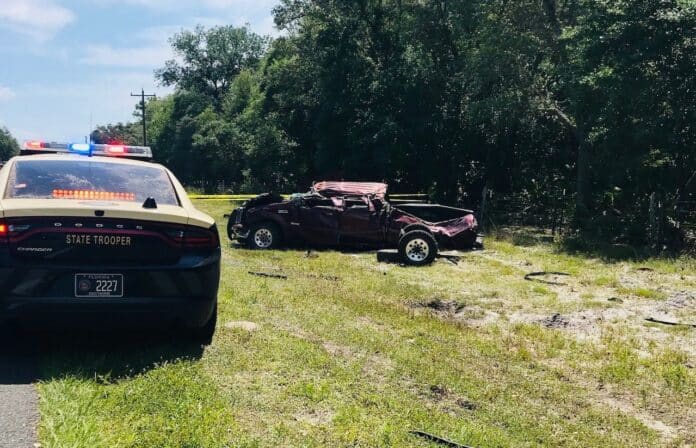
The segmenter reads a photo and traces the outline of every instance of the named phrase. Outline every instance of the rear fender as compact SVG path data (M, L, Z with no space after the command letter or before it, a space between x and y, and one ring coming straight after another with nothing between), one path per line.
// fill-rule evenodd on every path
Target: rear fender
M400 234L402 236L412 231L417 230L425 231L428 233L432 234L432 232L429 227L424 224L418 223L414 223L416 224L410 224L405 227L401 229Z

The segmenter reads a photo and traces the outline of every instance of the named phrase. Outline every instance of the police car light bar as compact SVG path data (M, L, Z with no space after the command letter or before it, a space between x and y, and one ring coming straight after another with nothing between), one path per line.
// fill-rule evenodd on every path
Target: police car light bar
M21 154L60 153L72 153L93 156L119 156L129 158L133 158L152 159L152 152L150 147L139 146L99 144L79 143L74 143L70 144L62 143L50 143L39 141L25 141Z

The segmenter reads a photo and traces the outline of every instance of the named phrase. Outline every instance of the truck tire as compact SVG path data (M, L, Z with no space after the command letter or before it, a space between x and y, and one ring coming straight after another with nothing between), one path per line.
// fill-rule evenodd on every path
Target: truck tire
M252 225L251 227L246 242L248 247L252 249L263 250L274 249L280 246L281 240L282 238L281 233L277 225L271 222L264 222Z
M416 266L423 266L431 264L436 258L438 251L438 245L432 233L422 230L414 230L407 233L400 238L398 245L399 254L403 263L407 265Z

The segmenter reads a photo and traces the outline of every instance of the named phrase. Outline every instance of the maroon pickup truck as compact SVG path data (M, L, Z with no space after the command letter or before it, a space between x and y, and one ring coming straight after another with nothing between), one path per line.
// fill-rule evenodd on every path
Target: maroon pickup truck
M402 262L412 265L423 265L431 263L437 255L439 248L458 249L471 249L477 244L477 222L472 211L463 209L433 204L407 204L391 205L387 199L387 185L380 183L354 182L320 182L314 184L309 193L293 195L288 199L268 193L257 196L233 211L228 222L228 235L231 240L241 242L254 249L270 249L298 243L324 247L352 247L397 248Z

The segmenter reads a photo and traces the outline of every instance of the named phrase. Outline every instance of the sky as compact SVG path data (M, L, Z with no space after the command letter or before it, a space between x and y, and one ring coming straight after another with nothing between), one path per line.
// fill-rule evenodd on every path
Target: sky
M181 29L192 29L199 24L207 27L230 24L240 26L248 24L254 32L275 36L279 32L274 28L271 12L278 0L0 0L0 127L7 127L17 140L38 139L48 141L81 142L93 127L101 124L130 121L137 98L130 97L130 93L139 93L141 89L161 96L171 92L171 88L159 86L153 76L153 71L173 56L167 39Z

